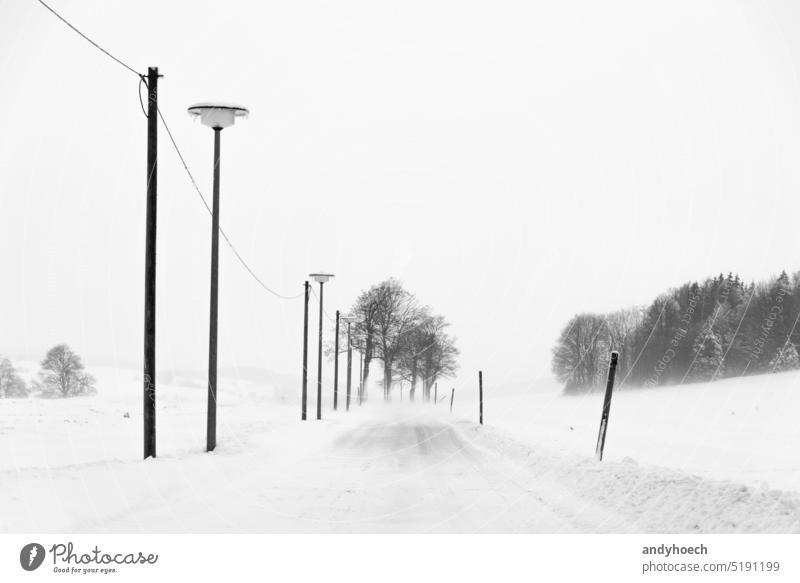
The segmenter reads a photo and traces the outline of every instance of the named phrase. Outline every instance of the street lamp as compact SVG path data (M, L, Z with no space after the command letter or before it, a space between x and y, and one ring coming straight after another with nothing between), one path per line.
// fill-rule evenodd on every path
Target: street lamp
M317 396L317 419L321 420L321 406L322 384L322 335L323 313L323 285L335 276L333 274L319 273L312 273L309 276L320 284L319 302L320 300L319 315L319 329L318 352L318 373Z
M214 132L213 202L212 209L212 237L211 260L209 346L207 436L207 451L214 451L216 444L217 367L218 284L219 210L220 154L220 138L221 130L234 124L236 117L246 117L250 111L242 106L220 103L198 103L188 108L189 114L200 119L202 124L212 128Z

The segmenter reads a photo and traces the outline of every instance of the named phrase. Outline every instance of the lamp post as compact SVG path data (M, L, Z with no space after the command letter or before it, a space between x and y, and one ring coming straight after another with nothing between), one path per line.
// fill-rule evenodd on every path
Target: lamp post
M217 367L218 293L219 203L220 161L220 136L222 129L233 125L237 117L243 117L249 115L249 110L240 106L221 103L206 103L196 104L188 108L189 114L200 119L202 124L212 128L214 132L213 200L212 211L212 237L211 260L209 341L208 394L207 421L207 451L214 451L216 444Z
M323 313L323 287L325 283L335 276L333 274L319 273L313 273L308 275L320 284L320 288L319 299L320 303L319 310L319 326L318 349L318 372L317 395L317 419L321 420L322 374L322 335Z

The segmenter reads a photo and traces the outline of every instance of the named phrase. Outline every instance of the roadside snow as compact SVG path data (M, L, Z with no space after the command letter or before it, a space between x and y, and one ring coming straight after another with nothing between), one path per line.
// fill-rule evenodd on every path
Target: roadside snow
M535 475L535 487L550 492L553 498L561 497L572 499L575 507L589 513L597 507L604 508L612 518L608 522L597 524L590 532L737 533L800 533L800 497L797 493L754 488L728 481L711 480L677 470L640 465L632 459L599 462L590 456L566 456L562 454L549 454L509 437L496 429L465 424L464 430L474 444L480 444L494 455L515 458L521 467L520 474L526 470Z

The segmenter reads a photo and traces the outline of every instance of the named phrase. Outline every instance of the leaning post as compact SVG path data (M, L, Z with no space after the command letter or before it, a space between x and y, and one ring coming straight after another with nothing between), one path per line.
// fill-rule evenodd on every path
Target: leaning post
M618 351L612 351L608 374L607 384L605 394L596 450L596 454L598 461L602 461L604 447L609 417L613 389L616 370L618 359Z

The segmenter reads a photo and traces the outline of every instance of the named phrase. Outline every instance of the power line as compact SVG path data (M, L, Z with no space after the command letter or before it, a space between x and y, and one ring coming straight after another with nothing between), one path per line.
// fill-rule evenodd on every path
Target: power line
M174 148L185 171L190 181L201 200L207 211L212 215L212 211L209 205L196 182L185 160L163 115L158 107L156 108L160 119Z
M82 32L42 0L36 0L43 6L71 29L103 53L123 67L136 75L139 79L139 94L140 104L144 113L144 107L141 97L141 84L148 86L144 76L105 49ZM254 280L265 290L278 298L290 300L300 298L303 293L292 296L283 295L269 288L257 275L234 246L232 242L221 226L219 231L237 259ZM209 214L213 214L205 198L200 190L161 111L157 106L158 115L164 127L186 173Z
M191 183L209 214L213 213L206 199L202 193L168 125L164 116L159 108L157 108L158 115L176 152ZM220 225L219 231L233 253L240 263L256 282L265 290L271 294L281 299L291 300L296 299L304 295L304 291L294 296L287 296L279 293L273 290L262 281L240 254Z
M141 78L143 75L112 54L90 38L78 29L42 0L38 0L38 2L75 32L91 44L110 58L137 76Z
M141 76L138 88L138 95L142 112L145 118L148 118L148 114L145 109L141 93L141 86L143 85L147 86L146 80L144 76Z
M330 316L324 308L324 305L322 309L323 313L328 320L335 323L335 319ZM319 300L319 296L316 293L312 284L310 288L312 294Z

